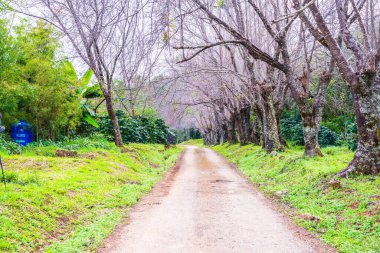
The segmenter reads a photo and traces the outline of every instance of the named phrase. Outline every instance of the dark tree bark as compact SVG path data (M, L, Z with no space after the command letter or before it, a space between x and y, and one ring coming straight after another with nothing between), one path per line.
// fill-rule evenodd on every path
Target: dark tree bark
M251 137L251 142L256 145L261 145L262 127L262 121L260 117L261 116L256 115L256 116L253 122L252 127Z
M114 134L115 144L116 146L121 147L123 146L123 143L119 125L117 117L114 110L112 96L108 94L106 96L105 94L105 99L107 111L111 121L113 129Z
M240 145L245 145L249 143L250 143L250 135L252 131L251 129L250 116L250 107L246 107L241 109L240 110L238 114L237 113L236 122L237 128L239 137Z
M235 119L235 115L232 115L230 119L227 123L227 134L226 139L230 145L238 143L238 139L236 133Z
M222 134L223 140L221 140L221 143L225 143L223 142L227 141L228 136L228 132L227 125L226 123L223 123L221 127Z
M310 157L319 156L323 156L319 146L318 137L318 133L320 128L320 124L322 120L323 108L325 96L325 90L327 86L330 82L332 77L332 73L334 68L334 64L335 63L331 62L329 70L327 70L321 74L319 81L318 91L316 97L311 97L310 94L307 98L301 97L297 102L300 112L302 118L304 139L305 151L305 155Z
M358 76L350 82L351 90L355 107L356 123L358 131L358 146L353 159L347 167L338 173L339 176L346 177L351 174L359 173L362 174L376 174L380 172L380 145L379 141L380 137L379 119L378 106L378 93L376 99L376 89L379 84L375 85L375 73L365 73L360 76Z
M270 84L265 83L261 86L262 90L262 96L261 96L263 103L262 107L263 111L262 113L263 117L262 116L263 124L263 143L265 150L269 153L276 150L279 151L285 151L281 143L280 138L275 109L274 104L273 89Z
M306 156L313 157L316 155L323 156L319 146L318 139L319 124L316 121L316 117L315 113L313 99L309 98L303 100L299 106L300 112L302 118L303 128L304 142L305 150L304 152Z

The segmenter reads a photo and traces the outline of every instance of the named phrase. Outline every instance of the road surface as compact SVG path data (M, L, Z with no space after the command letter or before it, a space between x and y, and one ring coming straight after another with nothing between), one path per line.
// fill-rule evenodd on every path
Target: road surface
M245 253L297 253L320 252L335 252L328 247L300 228L296 226L280 213L276 211L272 204L256 191L252 185L222 157L212 150L188 146L177 165L155 189L136 206L132 209L128 223L118 228L98 252L125 253L210 253L234 252Z

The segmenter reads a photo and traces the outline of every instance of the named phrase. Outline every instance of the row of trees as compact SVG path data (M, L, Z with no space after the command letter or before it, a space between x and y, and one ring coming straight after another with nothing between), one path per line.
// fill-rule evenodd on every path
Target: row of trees
M318 131L322 122L326 91L332 82L336 85L348 86L353 104L358 132L358 146L353 161L338 175L345 176L354 172L369 174L377 174L380 170L380 6L379 1L365 0L341 0L319 1L312 0L256 1L214 1L189 0L172 3L171 14L175 23L169 44L174 48L173 57L170 80L183 94L175 96L177 103L185 107L190 105L197 107L196 120L203 131L205 143L215 144L223 141L262 144L266 151L284 150L285 143L280 133L280 119L286 103L290 98L296 104L302 120L305 150L305 155L312 157L317 155L322 156L318 141Z
M15 1L9 5L12 10L30 17L41 19L52 25L64 36L75 55L92 70L103 95L107 112L113 127L115 144L119 147L123 145L122 135L116 114L115 97L117 93L124 98L120 102L131 116L135 116L136 103L140 91L151 78L153 70L159 54L159 50L154 50L160 37L163 17L160 15L162 7L157 1L145 0L116 0L112 1L92 0L32 0L20 3Z
M281 136L280 119L289 97L296 104L302 120L306 156L322 155L318 141L318 132L322 120L326 91L332 82L342 85L348 85L352 98L358 132L358 145L354 159L339 175L344 176L354 172L378 174L380 168L379 149L380 121L379 117L380 97L380 27L379 16L380 4L373 0L332 0L319 2L315 0L226 1L184 0L173 1L133 0L31 0L20 4L12 3L11 8L19 13L44 20L58 29L66 38L77 56L93 71L105 100L107 112L112 123L115 143L121 147L122 138L115 110L115 94L122 94L125 98L121 102L133 116L134 108L140 90L156 76L163 95L161 99L174 105L164 107L168 116L173 112L188 115L190 106L197 116L190 126L201 127L206 144L214 144L222 141L261 144L267 151L284 150L285 142ZM162 49L167 53L164 80L156 68L158 62L163 62Z

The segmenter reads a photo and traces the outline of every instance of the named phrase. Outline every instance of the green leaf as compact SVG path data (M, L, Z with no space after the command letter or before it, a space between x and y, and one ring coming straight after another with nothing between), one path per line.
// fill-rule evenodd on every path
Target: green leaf
M95 115L95 113L89 105L85 104L82 105L82 106L86 111L86 112L92 116L93 118Z
M74 65L69 61L64 61L63 66L66 74L75 80L75 81L79 79L78 78Z
M82 97L85 98L89 99L94 98L98 98L103 96L99 86L98 85L94 85L89 87L87 86L82 89L81 92Z
M92 78L93 74L93 70L91 69L89 69L89 70L85 72L85 73L82 77L80 81L81 86L87 86L90 82Z
M88 113L84 113L83 119L88 123L96 128L99 128L99 125L95 118Z

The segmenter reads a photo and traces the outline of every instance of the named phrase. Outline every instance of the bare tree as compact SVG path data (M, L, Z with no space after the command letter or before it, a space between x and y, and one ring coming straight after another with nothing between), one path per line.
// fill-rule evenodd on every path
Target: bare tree
M251 76L251 87L255 87L252 92L256 94L253 98L255 104L254 107L263 122L264 145L267 150L282 150L282 142L279 132L279 120L282 110L284 100L288 87L301 112L304 130L305 154L309 156L321 155L318 143L318 134L319 124L316 120L322 118L316 114L321 115L323 104L323 87L330 81L332 67L328 68L323 74L320 91L317 95L317 99L313 100L309 88L309 76L297 76L297 62L302 62L302 58L310 62L307 56L299 55L300 45L292 36L292 43L289 43L290 32L297 34L290 29L295 19L291 18L280 19L280 15L286 15L288 10L289 6L271 0L269 7L264 7L264 2L249 1L245 3L234 1L225 4L222 11L216 11L212 6L204 4L199 0L192 0L193 5L205 13L211 24L219 27L228 35L227 39L219 33L218 42L210 42L205 45L189 46L183 46L178 48L198 50L190 56L185 57L183 61L191 60L202 52L217 46L234 45L245 48L246 53L241 56L248 69L247 73ZM258 78L260 69L266 69L262 78ZM294 44L298 44L298 48L290 48ZM276 21L270 23L271 19Z
M339 70L343 78L348 84L350 88L354 103L358 133L358 148L353 159L347 168L338 173L339 176L347 176L352 173L357 173L374 174L379 173L380 169L380 100L380 31L379 20L372 18L364 19L363 15L360 11L360 2L368 4L370 9L375 9L379 10L379 6L371 1L344 1L336 0L330 3L336 12L335 19L339 25L339 29L329 28L329 22L326 17L322 12L324 6L322 4L318 5L313 1L306 1L304 6L297 0L293 0L297 10L307 9L314 21L303 11L299 12L300 18L310 32L319 42L327 47ZM357 29L355 33L351 32L353 28ZM334 32L338 32L338 36L334 37ZM369 23L364 23L366 19ZM352 26L353 22L357 25ZM375 30L379 31L377 35Z
M52 24L68 38L77 54L93 71L96 77L105 99L107 111L112 123L114 134L115 143L118 147L123 145L119 124L115 113L114 96L115 81L122 65L123 58L129 44L137 33L141 23L140 16L142 12L149 4L150 0L112 0L108 1L98 0L33 0L30 5L14 6L18 12L31 16L42 19Z
M142 10L138 13L133 21L135 23L130 26L131 32L129 32L127 42L122 51L120 62L120 66L117 73L120 78L120 84L115 89L117 95L122 107L126 110L131 117L135 117L137 108L141 109L141 114L144 115L144 109L151 98L150 95L151 92L150 87L155 77L159 72L159 68L158 64L164 48L163 42L161 39L163 35L165 26L160 22L164 19L163 15L165 11L161 6L160 1L152 1L151 3L147 3Z

